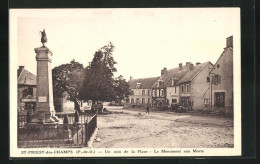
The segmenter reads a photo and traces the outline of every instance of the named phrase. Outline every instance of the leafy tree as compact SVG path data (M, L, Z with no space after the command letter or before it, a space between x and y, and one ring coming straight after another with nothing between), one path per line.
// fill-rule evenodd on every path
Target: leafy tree
M53 83L53 87L54 99L57 99L62 98L63 92L65 91L67 92L69 96L68 97L69 100L74 102L75 110L78 110L76 111L80 112L80 107L78 103L79 99L79 91L81 88L83 79L84 71L83 65L73 59L70 63L66 64L63 64L59 66L54 68L52 71Z
M131 93L130 87L128 83L123 77L121 74L119 77L115 78L114 82L115 98L115 99L120 100L124 99L124 98L129 96Z
M93 102L94 103L98 101L110 101L115 97L114 92L114 84L113 73L117 71L117 70L114 65L116 64L112 55L112 53L114 49L114 45L110 42L109 44L103 47L97 51L95 52L94 57L92 61L89 65L89 66L85 68L85 78L83 82L82 89L79 93L80 98L84 100L92 100Z

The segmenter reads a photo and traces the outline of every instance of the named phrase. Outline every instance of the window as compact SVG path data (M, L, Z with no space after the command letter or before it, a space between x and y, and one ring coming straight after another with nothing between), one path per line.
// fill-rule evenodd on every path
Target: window
M210 82L210 77L207 77L207 82Z
M141 84L142 83L136 83L136 89L140 89L139 88Z
M156 90L153 90L153 96L156 97Z
M165 96L164 95L164 91L165 90L161 89L161 97Z
M158 80L157 83L157 87L159 87L163 85L165 83L161 80Z
M136 103L139 103L139 98L136 98Z
M159 97L160 95L159 91L160 92L159 88L158 90L157 88L157 93L156 97Z
M221 76L220 75L216 75L212 77L212 83L216 85L221 83Z
M172 103L177 103L177 99L172 99Z
M174 87L174 93L176 93L176 87Z
M221 82L221 76L219 75L217 75L217 76L216 80L217 78L217 83L220 84Z
M184 93L184 85L182 85L181 88L181 93Z
M134 104L134 98L131 99L131 104Z
M28 89L28 95L33 95L33 89L34 88L30 87Z
M150 96L150 90L148 90L148 96Z
M145 98L142 98L142 104L145 104Z
M145 90L142 90L142 95L145 95Z
M205 106L209 105L209 98L204 98L204 102Z
M148 97L148 104L150 104L150 99Z
M190 91L190 87L188 83L186 86L186 92L189 93Z
M167 99L167 105L169 105L169 99Z
M25 102L25 110L35 110L35 108L36 104L31 102Z

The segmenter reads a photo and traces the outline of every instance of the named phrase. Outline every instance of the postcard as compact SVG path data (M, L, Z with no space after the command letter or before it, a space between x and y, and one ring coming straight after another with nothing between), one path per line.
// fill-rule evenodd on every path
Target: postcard
M106 8L90 9L10 9L9 25L10 51L9 55L10 95L10 157L177 157L188 156L192 157L211 156L241 156L241 61L240 8Z

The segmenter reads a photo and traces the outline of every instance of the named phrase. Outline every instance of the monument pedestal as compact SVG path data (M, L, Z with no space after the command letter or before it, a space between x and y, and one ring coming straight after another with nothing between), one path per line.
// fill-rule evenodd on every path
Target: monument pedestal
M55 116L55 112L53 102L52 71L51 65L52 59L52 53L47 47L43 46L44 47L35 48L37 65L37 77L36 98L36 107L31 123L53 123L59 119Z

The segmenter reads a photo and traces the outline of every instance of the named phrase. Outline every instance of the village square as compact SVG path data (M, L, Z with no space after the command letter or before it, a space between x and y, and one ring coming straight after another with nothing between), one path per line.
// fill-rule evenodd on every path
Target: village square
M22 66L17 70L18 74L18 146L48 146L55 145L88 146L100 148L141 147L172 147L177 148L202 147L206 148L219 147L233 147L234 132L233 125L233 79L232 75L233 43L233 36L226 38L226 45L216 64L209 62L192 64L188 62L183 66L181 62L178 67L170 69L162 68L160 77L156 77L136 79L132 77L127 81L121 76L114 79L106 77L105 68L110 75L115 70L112 56L113 46L111 42L95 53L92 63L85 70L81 64L73 60L68 64L62 65L51 70L51 62L52 52L43 44L48 41L44 29L41 39L43 46L35 49L38 64L37 69L38 76L31 73ZM99 68L103 76L97 76ZM106 60L112 63L102 65ZM102 62L97 62L98 58ZM82 78L86 74L86 79ZM91 137L91 146L89 143Z
M22 18L18 20L18 60L16 68L17 90L17 105L11 109L15 116L17 133L17 148L134 148L189 148L235 148L235 117L239 111L235 108L234 79L233 43L237 38L232 29L235 23L226 23L226 20L232 20L232 12L221 12L213 10L207 10L208 14L199 14L195 21L188 21L184 18L186 13L183 9L182 16L179 10L95 10L84 11L87 17L39 19L40 25L36 25L36 18ZM213 35L215 25L221 29ZM66 25L64 28L56 29L56 25ZM191 14L197 14L197 10L191 10ZM155 23L155 18L164 18ZM215 19L225 19L225 21L215 21ZM72 23L68 24L68 18ZM193 24L196 28L190 28Z

